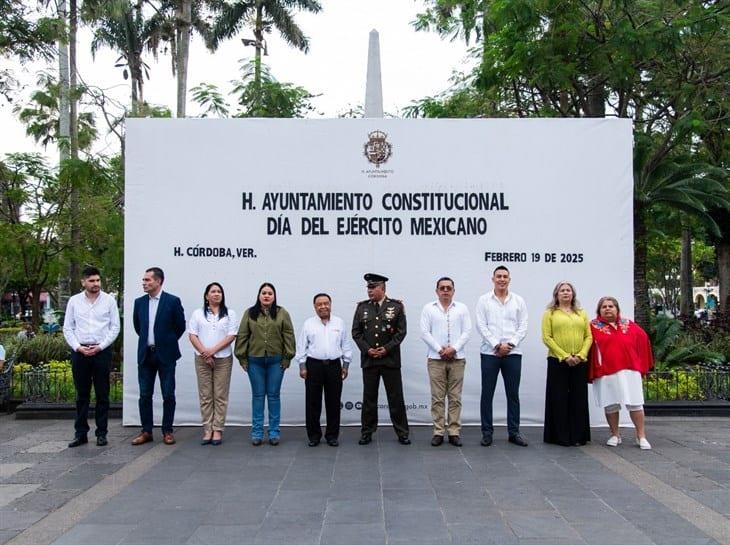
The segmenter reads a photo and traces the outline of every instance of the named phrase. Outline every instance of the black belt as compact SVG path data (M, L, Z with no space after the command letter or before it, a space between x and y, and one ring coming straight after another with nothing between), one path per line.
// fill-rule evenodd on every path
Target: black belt
M307 361L310 361L324 365L335 364L340 364L341 362L341 358L334 359L328 360L322 360L310 357L307 357Z
M156 346L154 345L148 345L147 348L147 350L151 352L155 352L156 350Z

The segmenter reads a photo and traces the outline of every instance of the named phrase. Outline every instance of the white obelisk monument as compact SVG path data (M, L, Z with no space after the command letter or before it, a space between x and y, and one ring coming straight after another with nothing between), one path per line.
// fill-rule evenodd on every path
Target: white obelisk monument
M369 34L369 41L367 71L365 104L364 113L365 118L383 118L383 106L379 38L379 33L373 29Z

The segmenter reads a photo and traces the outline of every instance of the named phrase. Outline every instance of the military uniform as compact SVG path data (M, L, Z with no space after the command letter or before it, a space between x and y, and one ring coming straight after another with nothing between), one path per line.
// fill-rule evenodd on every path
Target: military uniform
M380 304L368 299L358 303L353 319L352 338L361 351L361 365L363 372L363 400L361 416L363 438L376 431L378 422L378 393L381 376L386 390L392 424L399 439L407 439L409 431L402 386L400 346L407 333L405 310L403 305L400 301L386 297ZM388 352L384 357L373 358L368 355L368 349L382 347Z

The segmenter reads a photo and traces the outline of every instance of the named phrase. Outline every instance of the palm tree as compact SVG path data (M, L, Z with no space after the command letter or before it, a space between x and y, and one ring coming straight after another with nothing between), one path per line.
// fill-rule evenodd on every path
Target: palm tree
M294 11L298 10L318 13L322 9L320 3L316 0L238 0L233 3L224 3L220 6L219 15L214 24L208 42L209 48L215 51L222 41L238 34L242 27L251 25L254 36L254 40L244 40L244 45L251 45L255 47L254 74L254 84L256 91L257 100L260 100L262 75L261 61L262 51L267 54L266 42L263 34L270 33L274 27L288 44L304 52L309 52L309 41L294 19Z
M657 204L664 203L697 219L706 226L711 233L719 235L720 229L709 212L712 207L730 209L727 187L719 181L723 173L719 169L698 161L687 155L666 155L659 158L649 138L637 140L634 155L634 274L635 320L644 328L649 327L649 303L647 277L647 217L652 208Z
M149 78L149 66L142 60L145 49L155 55L162 35L164 31L162 18L158 17L145 18L142 8L143 2L91 0L84 2L84 19L90 22L95 28L91 46L92 56L105 45L120 53L115 66L122 68L123 78L131 80L131 115L136 116L143 112L144 98L144 80Z

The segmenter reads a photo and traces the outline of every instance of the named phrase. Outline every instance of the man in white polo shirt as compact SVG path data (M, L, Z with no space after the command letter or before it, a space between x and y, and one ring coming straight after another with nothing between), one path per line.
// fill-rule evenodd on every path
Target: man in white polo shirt
M528 320L527 308L523 299L508 289L511 280L509 270L503 266L499 266L494 269L492 280L494 289L480 297L476 307L476 318L478 330L482 337L481 354L481 367L482 387L480 408L481 418L482 446L491 446L493 434L492 403L498 375L501 372L504 383L507 402L507 421L509 442L523 447L527 447L527 442L519 433L520 417L519 387L521 375L521 363L522 357L521 344L526 335Z
M112 296L101 290L100 271L94 267L86 267L82 274L82 284L84 291L71 297L67 305L63 329L64 336L72 351L71 356L73 378L76 391L76 405L75 436L68 446L73 448L87 443L89 405L92 383L94 388L96 398L95 409L96 433L96 442L99 447L107 445L110 375L112 353L111 346L120 331L120 320L116 301Z
M307 319L303 324L301 332L297 337L297 347L295 359L300 367L300 375L305 381L305 414L307 433L310 447L315 447L320 443L322 435L320 421L323 390L325 399L326 421L325 440L329 446L338 447L341 396L343 381L348 376L348 368L352 358L352 347L348 332L342 319L331 314L331 297L325 293L318 293L312 298L316 315Z
M461 398L465 366L464 347L470 337L472 325L468 309L463 303L453 301L455 290L454 281L448 277L438 278L436 286L437 300L426 304L422 310L420 326L422 339L428 347L427 363L431 392L431 413L434 428L431 446L441 446L447 431L449 443L455 446L463 446L460 438L461 418ZM448 397L448 423L445 417L446 401Z

